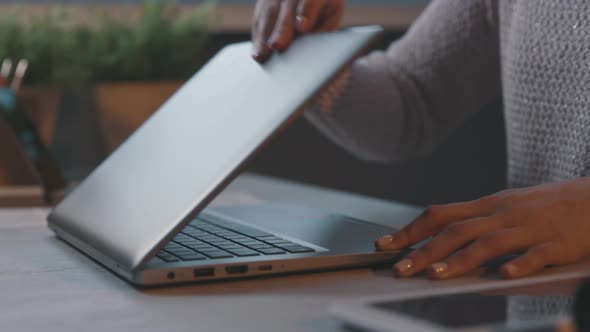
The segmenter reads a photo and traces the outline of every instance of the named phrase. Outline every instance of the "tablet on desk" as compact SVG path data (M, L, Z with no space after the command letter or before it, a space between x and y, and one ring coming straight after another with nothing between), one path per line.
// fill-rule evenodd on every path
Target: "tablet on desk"
M356 330L365 331L394 332L401 331L405 332L478 331L559 331L558 326L570 320L569 309L556 307L552 312L546 312L533 319L520 317L514 305L517 296L529 300L546 300L556 296L563 299L573 295L581 278L554 279L538 278L529 280L508 281L482 286L444 288L396 295L369 298L346 302L338 303L331 308L332 313Z

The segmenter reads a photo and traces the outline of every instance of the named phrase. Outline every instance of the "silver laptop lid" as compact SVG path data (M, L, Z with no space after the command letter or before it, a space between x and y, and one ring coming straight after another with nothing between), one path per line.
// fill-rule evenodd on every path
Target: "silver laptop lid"
M233 178L248 158L275 133L297 115L318 91L329 83L330 79L362 52L381 34L382 28L372 26L306 36L297 40L288 51L274 56L262 66L250 58L251 43L240 43L227 46L216 55L86 179L57 206L48 217L50 227L76 239L71 243L95 258L97 252L117 263L119 267L129 271L139 268L206 206Z

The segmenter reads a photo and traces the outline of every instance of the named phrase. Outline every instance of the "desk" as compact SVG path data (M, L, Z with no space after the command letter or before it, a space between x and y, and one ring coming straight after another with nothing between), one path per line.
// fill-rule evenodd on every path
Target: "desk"
M359 269L173 287L154 289L136 289L59 240L46 229L44 220L47 210L36 208L32 209L0 209L0 325L2 331L175 331L341 331L341 324L327 314L327 307L334 301L359 296L406 292L413 290L479 282L494 282L494 278L474 275L441 283L418 278L405 280L392 279L389 269ZM244 175L234 182L214 204L256 204L269 199L337 210L358 218L362 218L385 224L401 226L418 213L419 208L253 175ZM590 261L573 266L545 271L544 276L560 272L578 274L583 270L590 271Z

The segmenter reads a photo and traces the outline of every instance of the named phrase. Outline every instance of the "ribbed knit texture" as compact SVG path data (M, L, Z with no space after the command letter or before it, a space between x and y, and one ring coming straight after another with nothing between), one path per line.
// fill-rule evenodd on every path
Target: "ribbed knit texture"
M590 3L586 0L434 0L402 39L392 44L386 52L375 52L353 64L346 86L339 83L323 99L322 106L307 112L307 117L338 144L360 157L371 161L392 162L424 155L432 151L441 140L466 119L496 99L503 98L507 135L509 187L520 187L590 175ZM508 315L511 321L528 320L568 312L572 298L551 296L543 297L517 296L509 299Z
M392 162L425 155L433 150L439 142L468 118L494 100L503 98L507 132L509 185L514 188L590 175L590 3L586 0L523 0L519 1L467 0L434 0L402 39L392 44L386 52L375 52L359 60L353 65L349 79L341 94L334 97L330 113L316 109L307 113L308 118L337 143L364 159L381 162Z

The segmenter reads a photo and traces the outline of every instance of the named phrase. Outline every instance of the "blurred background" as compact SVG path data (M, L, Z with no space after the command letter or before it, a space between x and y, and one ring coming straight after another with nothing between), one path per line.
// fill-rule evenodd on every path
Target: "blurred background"
M161 1L73 0L69 1L0 1L0 58L29 59L30 65L24 88L18 93L24 108L33 120L70 181L78 181L89 173L189 77L218 50L228 43L248 40L251 17L255 1L241 0L194 1L183 0ZM499 101L471 119L459 130L443 142L434 154L426 159L409 161L393 166L373 165L355 159L326 139L303 119L296 122L248 166L248 171L301 181L382 198L422 205L470 199L502 189L505 185L505 143L501 105ZM387 32L378 48L384 48L403 34L427 4L428 0L348 0L344 25L381 24Z

